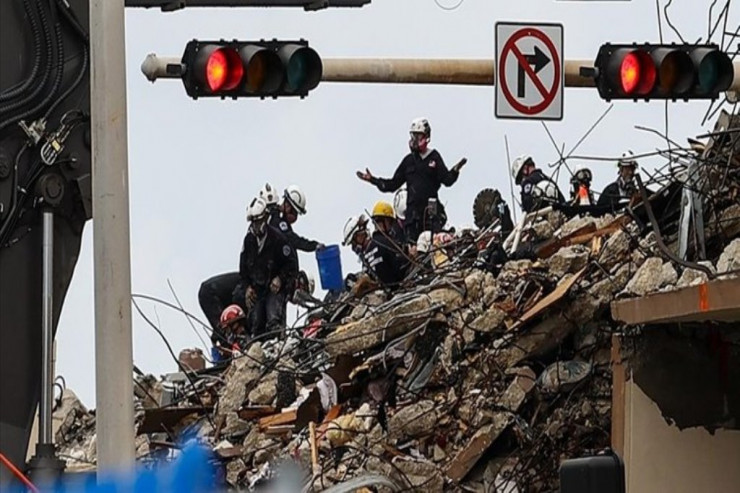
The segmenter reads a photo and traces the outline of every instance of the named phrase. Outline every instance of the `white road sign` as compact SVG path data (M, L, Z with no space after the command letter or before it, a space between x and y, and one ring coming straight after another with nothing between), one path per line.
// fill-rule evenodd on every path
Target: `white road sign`
M498 22L495 26L495 73L496 77L495 94L495 114L497 118L544 120L561 120L563 116L563 83L564 79L563 60L563 26L559 24L530 24L506 22Z

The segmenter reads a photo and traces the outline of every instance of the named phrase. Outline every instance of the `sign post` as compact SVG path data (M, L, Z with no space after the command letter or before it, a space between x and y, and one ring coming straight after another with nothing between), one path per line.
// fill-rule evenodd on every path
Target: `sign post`
M496 118L543 120L563 120L563 89L564 85L563 52L563 26L559 24L529 24L500 22L495 24L495 70L497 78L495 86L495 114Z

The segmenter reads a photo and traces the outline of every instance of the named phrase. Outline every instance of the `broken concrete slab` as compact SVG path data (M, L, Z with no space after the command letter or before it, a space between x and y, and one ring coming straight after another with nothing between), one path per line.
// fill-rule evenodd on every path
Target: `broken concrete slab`
M495 331L503 328L503 322L507 317L507 313L495 306L491 306L478 317L469 322L468 327L473 330L486 333Z
M582 245L574 245L568 247L562 248L547 260L547 264L550 270L551 274L557 278L560 278L567 274L572 274L578 271L587 265L589 258L589 249Z
M438 288L426 294L418 295L409 300L377 314L355 322L351 322L340 327L326 338L326 352L333 357L343 354L351 354L374 347L384 341L388 341L419 325L419 318L425 314L429 315L434 311L449 312L461 307L464 298L457 290L450 288Z
M444 473L454 482L459 483L471 470L482 456L513 420L513 414L506 412L496 412L492 423L478 430L468 442L452 460L447 466Z
M643 296L647 294L658 290L660 286L663 272L663 262L661 258L657 257L651 257L646 260L626 286L625 293L632 295Z
M401 409L388 420L389 435L393 438L416 437L427 435L433 432L439 416L435 403L431 400L422 400L422 401L412 404Z
M740 269L740 238L737 238L728 245L721 254L717 263L717 273L721 275L723 279L737 276L737 273L730 275L723 275L723 273L733 271Z
M682 273L676 284L676 288L681 288L698 285L705 282L709 281L709 276L703 271L690 268L685 268ZM699 264L709 269L716 274L716 270L713 264L709 261L700 261Z
M605 270L609 271L618 264L622 263L626 257L628 257L630 253L630 240L628 236L625 232L620 230L613 234L607 239L599 256L598 260Z

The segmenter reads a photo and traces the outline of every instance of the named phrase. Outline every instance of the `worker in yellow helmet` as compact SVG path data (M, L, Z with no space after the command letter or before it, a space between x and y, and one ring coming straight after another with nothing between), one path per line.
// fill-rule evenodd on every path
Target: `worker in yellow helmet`
M407 257L402 246L395 240L393 230L396 223L393 207L390 203L383 201L378 201L373 208L371 216L376 228L363 254L363 262L366 268L379 282L388 287L397 286L404 277L408 266Z

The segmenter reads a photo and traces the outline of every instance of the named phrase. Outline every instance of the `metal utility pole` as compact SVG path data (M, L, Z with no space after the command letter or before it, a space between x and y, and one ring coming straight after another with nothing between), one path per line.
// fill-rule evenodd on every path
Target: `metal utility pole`
M59 479L65 467L65 461L57 459L55 450L52 423L53 389L53 289L54 267L53 263L54 253L54 213L52 207L45 206L43 212L42 267L42 319L41 392L38 417L39 421L39 434L34 456L29 463L29 476L34 483L41 485L52 484Z
M124 0L90 0L92 158L95 312L96 397L97 464L99 473L133 469L134 457L133 369L131 295L127 136L127 103L126 94Z
M323 58L322 82L421 84L471 85L495 85L494 59L404 59L382 58ZM183 68L178 57L160 57L154 54L149 54L140 67L147 79L153 82L160 78L180 79ZM594 64L593 60L564 60L564 87L595 87L594 78L581 75L581 67L593 68ZM740 62L735 62L735 76L727 94L740 93Z

